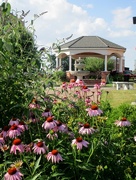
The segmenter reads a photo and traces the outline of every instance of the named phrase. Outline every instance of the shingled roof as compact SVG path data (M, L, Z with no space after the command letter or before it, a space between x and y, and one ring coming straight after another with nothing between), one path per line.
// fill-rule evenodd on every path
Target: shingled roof
M75 39L71 41L61 45L61 49L66 48L72 48L70 49L75 48L110 48L123 49L127 49L125 48L124 47L109 41L98 36L82 36L80 37Z

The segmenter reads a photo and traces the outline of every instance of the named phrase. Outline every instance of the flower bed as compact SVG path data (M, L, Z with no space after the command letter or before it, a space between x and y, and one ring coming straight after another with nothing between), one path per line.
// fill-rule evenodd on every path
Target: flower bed
M92 91L81 82L77 83L73 82L69 83L63 83L59 89L53 88L52 91L48 90L43 98L43 96L34 97L28 107L28 111L25 112L21 118L15 117L11 117L8 123L1 129L0 136L0 178L6 180L18 180L22 179L29 180L48 180L52 179L73 180L86 180L107 179L114 180L135 179L136 169L136 160L135 156L136 142L136 123L135 119L136 115L135 107L123 105L116 109L111 108L108 99L104 101L101 101L101 88L102 84L95 84Z

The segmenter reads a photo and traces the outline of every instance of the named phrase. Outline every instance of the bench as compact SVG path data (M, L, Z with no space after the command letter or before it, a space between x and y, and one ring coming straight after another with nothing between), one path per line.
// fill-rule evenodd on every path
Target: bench
M124 89L125 90L134 89L134 83L132 82L112 82L114 88L115 86L116 88L116 90Z

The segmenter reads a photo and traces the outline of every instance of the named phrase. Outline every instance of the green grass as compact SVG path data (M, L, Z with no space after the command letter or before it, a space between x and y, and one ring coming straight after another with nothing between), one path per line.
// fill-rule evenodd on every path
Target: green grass
M106 100L107 99L110 103L112 107L117 107L121 105L122 103L131 104L131 102L132 102L136 101L136 85L135 83L134 88L133 90L117 90L109 87L111 87L109 84L108 86L106 85L107 88L104 91L103 89L102 100ZM109 92L107 95L107 91Z

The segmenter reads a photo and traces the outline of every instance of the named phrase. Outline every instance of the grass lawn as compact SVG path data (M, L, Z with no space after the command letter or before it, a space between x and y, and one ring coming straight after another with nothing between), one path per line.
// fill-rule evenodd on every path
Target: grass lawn
M103 100L107 99L110 103L112 107L116 107L121 106L119 105L123 103L132 104L130 103L136 101L136 84L134 85L134 89L132 90L117 90L112 88L112 85L109 84L108 83L107 88L106 87L104 91L103 89L102 101ZM107 91L109 92L107 95Z

